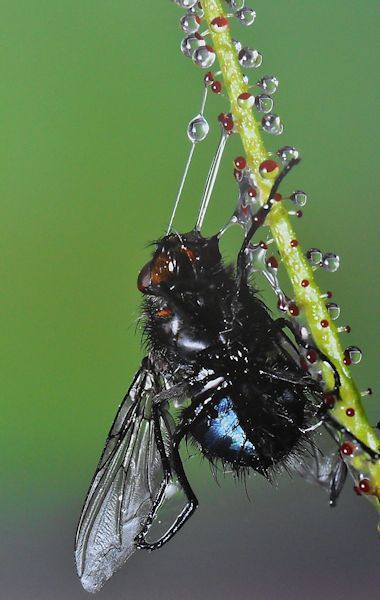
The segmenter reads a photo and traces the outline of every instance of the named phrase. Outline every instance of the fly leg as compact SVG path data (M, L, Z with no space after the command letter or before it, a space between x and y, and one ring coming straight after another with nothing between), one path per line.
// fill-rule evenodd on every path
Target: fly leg
M212 400L209 388L206 393L201 393L193 399L196 404L191 410L179 428L173 433L170 460L170 464L172 471L176 474L178 481L182 488L187 498L187 503L178 516L175 521L163 536L155 542L151 543L146 542L145 537L148 531L149 527L157 513L160 504L164 496L165 486L159 490L159 501L155 503L155 508L152 512L152 515L142 532L136 537L136 544L139 549L155 550L161 547L166 543L182 528L185 523L192 515L198 506L198 501L193 491L185 473L179 451L179 447L181 442L195 422L209 405Z
M292 333L295 339L298 344L306 349L314 351L322 362L326 363L329 366L333 373L334 379L334 388L331 392L338 397L341 384L339 373L336 367L332 361L318 348L309 344L302 338L297 330L294 326L292 322L282 317L280 317L274 321L269 330L268 333L274 333L282 331L284 328L288 328Z
M310 377L302 376L298 376L297 374L293 374L288 371L282 371L278 369L274 371L267 369L260 369L259 372L262 375L270 379L274 379L286 382L291 383L296 386L307 387L310 389L315 389L316 391L320 391L320 385L315 380Z
M275 202L274 197L282 181L292 168L300 162L300 159L292 159L277 177L270 192L267 202L263 205L260 208L253 217L251 226L245 237L238 255L237 264L237 275L239 284L239 288L243 285L247 285L247 268L246 251L251 240L257 231L264 223L272 207Z

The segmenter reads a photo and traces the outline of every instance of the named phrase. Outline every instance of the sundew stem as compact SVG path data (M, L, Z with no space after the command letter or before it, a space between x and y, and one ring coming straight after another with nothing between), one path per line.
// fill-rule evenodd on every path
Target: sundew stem
M349 368L343 362L344 352L341 346L336 326L331 319L312 271L299 244L295 245L290 242L298 238L289 220L287 212L281 203L276 203L268 217L268 223L293 287L295 299L298 307L302 310L315 343L337 368L341 380L340 399L330 412L336 421L377 454L380 448L380 442L369 423L361 402L361 396L352 378ZM248 87L244 80L229 30L217 31L211 24L214 18L225 16L220 0L202 0L202 6L224 81L224 88L228 94L235 127L242 140L247 162L255 177L263 204L267 201L273 180L260 176L259 165L270 156L261 137L260 127L253 114L252 108L238 101L239 95L248 91ZM372 500L380 513L380 461L371 460L367 453L360 453L349 461L352 466L359 473L365 473L371 483L371 494L367 495L368 499ZM325 367L323 369L327 385L332 386L331 368ZM354 409L353 416L347 416L346 409ZM300 285L306 280L307 286Z

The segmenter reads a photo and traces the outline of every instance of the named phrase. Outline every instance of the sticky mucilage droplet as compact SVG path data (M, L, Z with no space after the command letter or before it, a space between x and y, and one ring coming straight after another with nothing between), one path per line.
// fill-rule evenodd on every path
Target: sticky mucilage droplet
M192 58L195 50L202 46L206 45L204 38L197 32L193 34L191 34L184 38L181 42L181 51L187 58Z
M251 26L255 21L256 17L256 13L253 9L246 7L244 7L236 12L236 16L241 25L247 26Z
M307 196L305 192L301 190L297 190L291 194L290 199L295 205L301 207L305 206L305 205L307 201Z
M264 92L270 95L272 95L277 91L279 84L279 80L274 76L270 75L266 75L257 82L257 84L263 91Z
M276 154L280 159L282 164L286 166L291 160L300 158L299 157L299 153L297 149L295 147L291 146L284 146L277 151Z
M269 113L272 111L274 102L273 101L272 97L266 94L261 94L255 97L255 103L256 109L260 112L265 113Z
M187 129L187 133L189 140L193 143L197 143L203 141L209 133L209 125L207 121L203 115L199 114L191 120L188 125Z
M208 45L197 48L193 54L193 62L201 68L208 68L212 66L215 60L216 56L214 49Z
M326 307L329 313L331 320L336 320L339 318L341 310L339 305L334 302L326 303Z
M321 267L322 265L323 269L329 272L336 272L338 269L340 265L340 260L339 256L334 253L328 252L330 253L325 253L322 258L322 262Z
M360 363L362 359L362 352L359 347L353 346L349 346L344 352L345 358L349 358L349 364L355 365Z
M322 259L322 251L317 248L310 248L306 253L306 257L311 266L318 267L319 267L321 263Z
M238 54L238 60L240 65L245 68L257 68L261 66L263 58L261 53L255 49L247 48L249 47L243 47Z
M275 135L280 135L283 131L283 125L279 116L274 114L275 113L271 113L264 116L261 123L264 131L270 134Z
M199 0L174 0L174 3L178 5L180 7L184 9L189 9L193 7L197 2Z
M198 31L199 27L200 27L201 21L200 17L190 13L188 13L181 17L180 22L180 26L181 28L185 33L192 34Z

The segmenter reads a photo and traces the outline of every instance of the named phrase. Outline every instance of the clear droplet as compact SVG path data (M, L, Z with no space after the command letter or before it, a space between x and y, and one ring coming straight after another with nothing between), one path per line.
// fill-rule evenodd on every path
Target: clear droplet
M320 264L322 260L322 251L317 248L310 248L306 253L306 257L309 263L313 266L320 266Z
M238 60L240 65L245 68L258 68L262 63L263 58L262 54L255 49L250 48L246 47L241 49L238 55Z
M294 147L290 146L284 146L276 152L277 155L280 159L283 165L287 165L292 159L296 159L299 158L299 154L298 150Z
M207 121L203 115L199 114L191 120L188 125L187 129L187 133L188 137L191 142L196 143L203 141L209 133L209 125Z
M264 116L262 120L262 127L264 131L273 135L280 135L283 131L283 125L279 116L273 113Z
M239 10L243 8L245 3L245 0L227 0L227 2L231 8L231 9L235 11Z
M340 264L340 260L339 256L333 253L327 253L323 255L322 262L322 266L326 271L331 272L336 272L338 269Z
M191 8L196 4L198 0L174 0L175 4L176 4L182 8L186 9L190 9Z
M186 13L180 20L180 26L183 31L189 34L192 34L198 31L201 22L199 17L193 14L189 13Z
M236 16L240 23L245 26L249 26L253 24L256 18L256 13L253 9L246 7L241 9L236 12Z
M189 13L190 13L202 18L204 15L204 11L202 7L198 1L193 7L189 9Z
M240 41L236 39L232 39L233 44L236 51L238 54L242 49L242 45Z
M327 309L329 313L331 319L334 320L338 319L340 315L341 310L339 305L333 302L326 304Z
M193 60L195 64L202 68L207 68L211 67L215 60L216 56L214 51L211 46L201 46L195 50L193 56Z
M307 194L301 190L297 190L291 194L290 198L294 204L301 207L306 205L307 199Z
M184 55L192 59L194 51L198 48L206 45L204 38L198 33L194 33L196 34L191 34L183 39L181 42L181 50Z
M257 84L262 90L268 94L272 95L277 91L279 83L278 79L275 76L267 75L260 79L257 83Z
M351 346L346 349L344 354L350 358L351 364L359 364L362 358L362 352L358 347L354 346Z
M270 95L265 94L261 94L255 97L255 104L256 108L259 112L268 113L270 113L273 108L273 100Z

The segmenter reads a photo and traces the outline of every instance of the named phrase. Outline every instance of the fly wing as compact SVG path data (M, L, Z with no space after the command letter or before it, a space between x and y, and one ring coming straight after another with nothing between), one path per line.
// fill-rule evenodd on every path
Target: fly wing
M159 378L146 358L145 359L121 405L107 439L106 444L88 493L77 530L75 552L77 568L83 586L87 591L96 592L129 557L136 550L135 539L152 508L154 500L164 482L164 472L154 433L154 425L152 417L152 399L160 390ZM170 439L169 423L170 417L167 410L163 409L161 424L163 438Z

